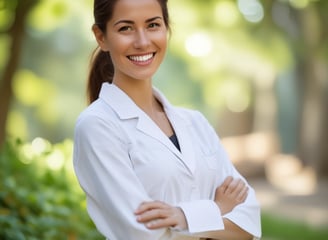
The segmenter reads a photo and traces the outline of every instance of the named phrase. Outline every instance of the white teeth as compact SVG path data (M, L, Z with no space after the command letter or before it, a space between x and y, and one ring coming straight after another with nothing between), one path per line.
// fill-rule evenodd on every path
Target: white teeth
M149 55L139 56L129 56L129 60L130 59L134 61L141 62L147 61L153 57L153 54L147 54Z

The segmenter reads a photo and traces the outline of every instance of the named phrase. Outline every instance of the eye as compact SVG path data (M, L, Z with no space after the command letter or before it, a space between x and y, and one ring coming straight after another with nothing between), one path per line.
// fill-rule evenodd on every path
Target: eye
M121 32L132 31L132 27L130 26L124 26L118 29L120 30L117 31Z
M154 23L150 23L148 26L148 28L157 28L161 26L159 23L153 22Z

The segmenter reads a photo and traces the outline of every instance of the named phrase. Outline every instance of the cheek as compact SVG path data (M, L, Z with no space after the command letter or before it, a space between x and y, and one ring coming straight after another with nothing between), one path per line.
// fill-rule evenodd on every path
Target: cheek
M163 39L161 44L164 50L166 50L167 46L167 39L165 39L167 38Z
M166 50L168 41L167 34L165 33L159 33L156 37L156 41L159 47L160 47L164 50Z
M117 54L123 54L126 49L130 46L131 42L132 41L128 38L122 37L116 37L114 36L107 39L107 40L109 48L109 51L114 53Z
M121 44L114 45L112 44L109 49L109 53L111 57L113 64L116 65L121 64L119 63L123 61L121 60L125 57L124 50L125 48L120 45Z

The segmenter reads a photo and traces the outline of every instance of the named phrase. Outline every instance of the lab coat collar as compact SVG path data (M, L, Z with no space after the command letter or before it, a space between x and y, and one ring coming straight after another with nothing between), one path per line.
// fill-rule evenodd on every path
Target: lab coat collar
M110 105L122 120L127 119L135 118L139 116L141 110L126 93L123 92L120 88L113 84L110 84L106 82L107 83L103 83L99 94L99 98L106 102L109 106Z
M156 139L166 146L171 151L184 163L191 173L193 173L195 169L195 164L193 148L191 138L188 134L188 128L191 123L188 118L179 111L173 106L170 103L162 93L153 86L153 92L156 98L160 101L169 120L174 129L178 139L181 151L178 151L171 141L159 128L133 101L127 94L114 84L103 83L99 96L100 100L101 99L111 106L118 115L121 120L125 120L134 118L138 118L137 129L143 132L149 136Z
M107 83L103 83L100 92L99 97L112 107L118 115L121 120L134 118L139 117L145 113L133 102L133 101L126 93L114 84L110 84L106 82ZM166 113L171 115L173 110L175 116L179 117L183 120L186 125L190 123L189 119L185 118L185 116L181 114L177 111L175 111L175 108L167 99L157 88L153 87L153 91L155 96L163 106Z

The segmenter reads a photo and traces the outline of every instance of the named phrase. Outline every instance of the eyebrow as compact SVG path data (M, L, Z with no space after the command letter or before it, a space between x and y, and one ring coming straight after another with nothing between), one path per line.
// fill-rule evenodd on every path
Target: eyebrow
M117 21L115 24L114 22L114 26L115 26L121 23L130 24L134 24L134 21L128 20L121 20ZM162 17L158 16L154 17L146 20L145 22L148 23L158 19L162 19Z

